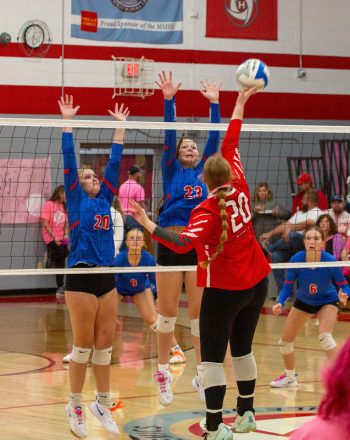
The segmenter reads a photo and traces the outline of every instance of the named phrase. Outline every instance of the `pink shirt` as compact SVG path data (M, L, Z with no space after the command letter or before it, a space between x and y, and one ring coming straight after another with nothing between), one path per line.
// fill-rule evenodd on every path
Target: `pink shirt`
M119 198L121 205L122 210L125 215L132 215L129 205L129 200L134 200L138 202L144 201L145 197L145 192L143 187L138 183L134 180L128 179L120 186L119 191Z
M349 437L337 419L329 420L325 420L318 416L315 417L315 418L298 429L292 434L289 440L349 440ZM342 417L346 417L345 413Z
M42 236L45 243L47 244L54 240L54 239L63 241L65 234L65 229L68 222L68 218L63 206L62 203L56 201L52 201L48 200L43 206L41 213L41 220L47 220L48 223L52 230L54 238L48 233L46 229L42 226Z

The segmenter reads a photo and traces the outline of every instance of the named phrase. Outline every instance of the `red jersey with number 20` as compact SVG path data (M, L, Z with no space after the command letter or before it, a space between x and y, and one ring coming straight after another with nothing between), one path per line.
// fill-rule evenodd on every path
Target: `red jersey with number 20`
M232 186L225 199L228 225L228 239L224 244L223 251L204 269L197 265L197 285L203 287L211 287L229 290L243 290L251 288L267 276L271 269L255 237L252 226L250 204L250 193L245 177L238 147L240 131L242 122L237 119L231 121L221 148L222 156L230 163L233 174ZM195 247L198 255L198 262L205 261L216 252L222 230L222 221L220 217L220 212L214 190L205 201L201 202L192 212L189 222L185 230L178 234L166 232L157 226L152 237L178 253L186 252Z

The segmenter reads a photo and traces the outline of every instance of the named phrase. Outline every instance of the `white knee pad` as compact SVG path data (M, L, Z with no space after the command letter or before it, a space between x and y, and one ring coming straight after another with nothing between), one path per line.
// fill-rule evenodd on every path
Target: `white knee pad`
M177 319L177 317L165 317L159 314L158 317L158 323L157 330L161 333L169 333L173 332L175 328L175 324Z
M85 348L74 346L73 346L70 357L70 359L77 363L84 364L88 362L89 360L90 354L92 349L90 348Z
M204 389L207 389L216 386L222 386L226 385L226 378L223 366L223 363L202 362L197 368L199 379Z
M96 365L108 365L111 363L112 351L112 347L109 347L105 349L98 350L94 347L92 358L92 363Z
M191 322L191 334L194 336L199 337L200 335L199 323L199 319L192 319Z
M328 333L327 332L319 334L319 340L322 348L326 351L330 350L336 347L337 344L336 343L331 333Z
M255 380L257 377L257 368L255 358L252 352L244 356L232 358L233 363L233 367L235 375L236 381L246 381Z
M293 353L294 351L294 343L292 342L288 342L281 339L278 342L279 349L281 354L283 355L287 355Z

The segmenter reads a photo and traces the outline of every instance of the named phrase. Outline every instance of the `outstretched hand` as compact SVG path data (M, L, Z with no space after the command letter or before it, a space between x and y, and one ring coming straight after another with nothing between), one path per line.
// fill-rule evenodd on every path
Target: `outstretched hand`
M163 95L166 100L168 100L172 99L180 88L182 84L183 83L178 83L174 86L172 76L172 71L169 71L169 75L167 76L166 72L162 71L158 76L159 76L159 81L160 82L156 81L155 82L162 91Z
M343 289L339 289L338 296L339 302L343 304L345 306L346 306L348 298L348 295L346 293L341 290Z
M78 106L74 107L73 102L73 96L71 95L67 95L67 93L64 97L62 96L58 102L63 119L68 120L72 120L75 116L80 108L80 106Z
M113 117L118 121L126 121L128 117L130 114L128 107L125 107L124 109L124 105L123 103L119 105L120 104L116 103L115 106L114 112L110 110L108 110L109 114Z
M143 226L146 226L147 220L149 220L147 215L145 211L140 205L139 203L138 203L134 200L130 200L130 202L129 203L131 208L132 214L136 221Z
M240 104L240 105L244 106L251 96L259 92L258 91L255 87L251 88L244 88L239 91L238 94L236 102L236 104Z
M200 90L201 94L211 102L214 103L218 103L219 101L219 96L220 88L222 87L222 83L218 84L215 82L212 83L206 79L207 80L201 81L202 89L203 90Z

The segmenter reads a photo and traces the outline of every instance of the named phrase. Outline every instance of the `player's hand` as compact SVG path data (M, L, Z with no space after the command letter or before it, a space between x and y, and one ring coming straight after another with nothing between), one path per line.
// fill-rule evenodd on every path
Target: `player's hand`
M68 120L72 120L75 116L80 108L80 106L78 106L74 107L73 102L73 96L71 95L67 95L67 93L64 97L62 96L58 102L63 119Z
M272 311L274 315L280 315L282 312L282 304L278 303L276 304L272 307Z
M166 100L170 100L175 96L177 92L180 88L182 84L183 83L178 83L174 86L172 76L172 71L169 71L168 77L165 71L161 71L163 72L158 75L159 77L159 81L160 82L156 81L155 82L162 91L163 95Z
M140 205L139 203L138 203L134 200L130 200L130 202L129 203L131 208L132 214L136 221L143 226L145 226L148 220L149 220L147 215L145 211Z
M340 289L338 293L338 296L339 302L345 306L346 306L348 298L348 295Z
M262 234L259 237L259 241L263 242L270 239L271 238L271 234L267 232Z
M130 114L129 108L125 106L125 109L123 103L119 105L120 104L116 103L115 106L114 112L110 110L108 110L109 114L113 117L118 121L126 121L128 117Z
M214 103L218 103L219 101L219 96L220 88L222 87L222 83L219 84L219 85L215 82L211 82L206 79L207 80L201 81L202 89L200 90L201 94L211 102Z
M239 91L238 94L236 102L236 105L240 105L244 107L244 106L251 96L259 92L258 91L255 87L251 88L244 88Z

